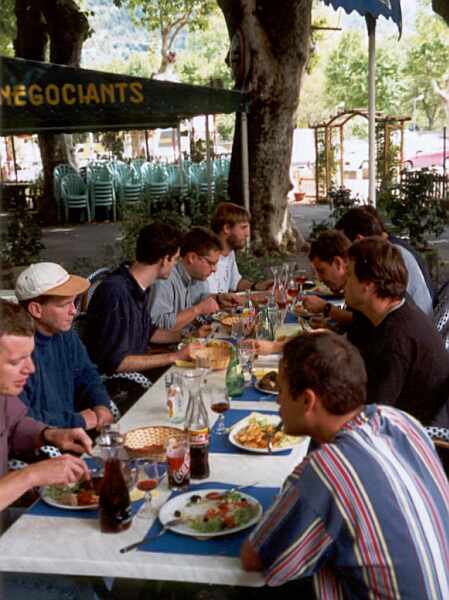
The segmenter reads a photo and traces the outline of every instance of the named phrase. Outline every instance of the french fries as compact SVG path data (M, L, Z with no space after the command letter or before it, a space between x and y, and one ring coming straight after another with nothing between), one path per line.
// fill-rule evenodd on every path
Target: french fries
M247 426L243 428L235 435L235 439L242 445L248 448L259 448L264 449L268 447L268 440L275 426L275 425L258 420L254 417L251 417ZM273 437L272 446L275 447L281 447L285 441L286 437L282 431L277 431Z

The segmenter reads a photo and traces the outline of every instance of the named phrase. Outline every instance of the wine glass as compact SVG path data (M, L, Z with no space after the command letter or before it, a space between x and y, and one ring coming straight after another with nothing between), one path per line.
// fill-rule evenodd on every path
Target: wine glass
M287 287L287 293L288 299L291 304L294 304L296 299L298 295L299 290L298 283L294 277L290 277Z
M299 285L299 293L302 297L303 293L303 287L306 280L307 274L307 273L306 269L298 269L295 276L295 280Z
M148 519L156 516L152 506L152 492L158 485L161 478L159 473L159 469L157 461L149 459L140 459L136 461L136 487L145 493L143 506L136 515L139 518L144 518Z
M230 407L230 398L225 388L216 388L211 390L210 399L210 407L212 411L219 415L214 430L217 435L224 435L227 433L225 425L224 417L223 413L227 411Z

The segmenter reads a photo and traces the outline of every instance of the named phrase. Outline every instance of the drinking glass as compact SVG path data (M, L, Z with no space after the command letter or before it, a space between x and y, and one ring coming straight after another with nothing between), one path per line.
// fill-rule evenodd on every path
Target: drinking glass
M217 424L213 431L218 435L224 435L227 433L225 425L224 417L223 413L227 411L230 407L230 398L227 393L225 388L220 387L211 390L210 397L210 407L212 411L218 414Z
M295 304L298 294L299 290L298 283L297 283L295 278L291 277L293 278L290 278L287 286L287 295L288 299L291 304Z
M198 351L195 355L195 363L196 369L200 369L202 373L202 382L205 386L207 383L207 378L212 368L212 357L210 352L205 348Z
M253 363L256 355L256 351L255 347L254 340L248 339L243 339L238 342L237 346L239 357L240 364L241 364L243 369L248 371L249 375L249 380L251 381L253 370Z
M307 273L306 269L298 269L295 276L295 280L299 285L299 295L303 296L303 287L306 280L307 274Z
M139 518L144 518L148 519L156 516L152 506L152 496L151 492L159 485L160 479L158 464L156 460L142 459L136 461L136 488L145 492L144 501L142 508L139 511L136 516Z

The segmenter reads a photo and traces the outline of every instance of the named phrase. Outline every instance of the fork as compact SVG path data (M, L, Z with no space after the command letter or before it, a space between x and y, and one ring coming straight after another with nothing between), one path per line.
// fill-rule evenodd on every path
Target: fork
M160 531L154 534L150 535L148 534L138 541L127 546L121 548L119 553L126 553L136 548L145 542L151 540L156 539L161 536L172 526L181 522L182 522L182 518L176 518L168 521L164 524Z
M269 435L268 438L267 448L269 454L272 454L273 449L272 444L275 434L281 430L283 426L283 421L281 420L272 431Z

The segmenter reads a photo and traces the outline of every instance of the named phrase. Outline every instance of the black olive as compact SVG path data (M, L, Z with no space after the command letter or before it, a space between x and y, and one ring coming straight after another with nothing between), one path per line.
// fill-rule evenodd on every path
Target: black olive
M206 517L204 517L203 520L203 522L207 523L209 519Z
M181 516L181 512L178 510L177 509L174 513L174 516L177 518Z
M197 495L192 495L190 499L191 504L192 503L196 503L200 501L201 501L201 496Z

